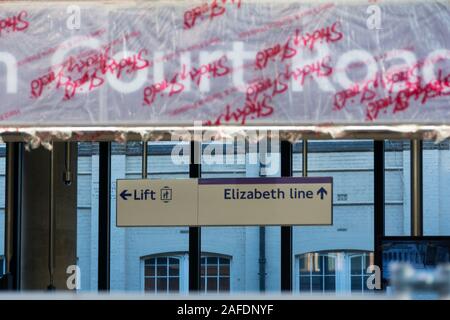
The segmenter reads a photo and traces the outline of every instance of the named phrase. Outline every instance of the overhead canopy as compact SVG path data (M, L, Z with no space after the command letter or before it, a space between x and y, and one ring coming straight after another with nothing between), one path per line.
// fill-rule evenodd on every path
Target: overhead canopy
M393 131L413 132L427 127L446 128L450 123L450 5L448 1L284 1L205 0L201 1L174 1L102 2L8 1L0 3L0 126L2 131L41 129L58 127L111 131L141 128L185 127L200 124L212 126L264 126L288 128L308 128L313 132L331 128L370 127L384 126Z

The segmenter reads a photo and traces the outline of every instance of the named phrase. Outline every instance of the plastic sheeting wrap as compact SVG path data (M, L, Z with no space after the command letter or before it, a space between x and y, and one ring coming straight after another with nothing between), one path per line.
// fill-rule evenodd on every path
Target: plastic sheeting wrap
M295 126L392 125L450 125L450 6L448 1L312 2L224 0L205 0L198 2L187 1L119 2L5 2L0 4L0 127L8 128L64 126L77 127L115 127L190 126L196 123L215 126L235 125Z

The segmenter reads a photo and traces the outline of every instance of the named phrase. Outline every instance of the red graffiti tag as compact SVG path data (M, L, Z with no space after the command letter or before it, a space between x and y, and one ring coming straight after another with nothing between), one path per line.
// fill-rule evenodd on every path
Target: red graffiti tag
M337 92L334 97L333 110L338 111L342 110L350 103L356 103L366 106L366 121L373 121L377 119L381 112L386 113L392 107L392 114L406 110L410 107L412 102L416 101L422 105L433 99L450 95L450 74L444 76L442 70L439 70L437 79L429 83L425 83L422 77L415 75L417 69L425 63L419 62L408 69L385 75L378 72L374 78L363 83L357 83L351 88ZM399 83L404 83L404 88L394 92L394 85Z
M392 111L393 114L403 111L409 108L413 100L414 101L418 101L421 105L425 105L430 100L445 96L450 96L450 74L448 74L444 77L442 74L442 70L439 70L437 79L429 83L423 84L419 76L418 82L412 84L405 89L395 93L391 92L386 96L368 103L368 106L366 112L366 118L369 122L377 119L381 111L387 112L389 107L393 106Z
M285 65L285 71L272 78L266 78L255 81L248 86L246 90L246 98L244 107L239 108L232 110L231 106L227 105L224 110L216 119L205 121L205 125L217 125L233 123L237 123L242 125L246 124L248 119L252 120L271 116L275 110L271 103L276 96L284 94L289 91L289 82L292 80L298 81L299 83L304 84L306 79L311 76L322 77L327 77L331 76L333 72L333 68L328 65L331 61L331 57L327 56L302 67L292 70L289 65Z
M304 66L293 69L293 71L289 65L284 66L286 70L273 79L269 78L258 81L247 88L247 98L256 99L260 93L267 92L268 90L272 90L271 97L284 93L288 90L288 86L287 82L293 79L303 86L308 77L315 76L319 78L322 77L329 77L333 72L333 68L328 64L332 61L330 56L327 56L320 60L312 62Z
M288 89L288 84L284 81L289 79L286 78L286 74L282 73L273 79L272 78L262 79L248 86L246 93L246 99L251 101L255 101L259 98L260 94L266 95L272 98L280 94L285 93ZM267 92L270 91L270 93Z
M221 16L226 13L227 8L224 6L229 3L236 6L239 9L241 6L241 0L214 0L210 3L205 3L201 5L189 10L184 13L184 29L192 29L196 24L199 20L203 21L206 19L212 20L217 17Z
M218 126L224 124L236 123L238 124L245 125L248 118L253 119L264 118L268 117L272 115L274 111L274 107L270 104L273 98L268 95L264 95L261 99L249 100L251 99L246 99L244 106L233 110L230 105L226 105L225 110L214 120L209 120L204 122L204 126Z
M82 59L69 58L59 69L55 68L45 75L31 81L31 94L32 98L39 98L42 94L45 88L50 88L51 83L56 82L56 89L64 88L65 93L64 100L68 100L74 97L77 92L83 91L83 86L87 84L88 91L92 91L105 83L104 75L111 74L120 79L124 73L130 74L149 67L149 61L142 57L148 54L146 49L139 50L140 53L117 60L113 59L109 55L110 48L108 47L103 51L92 55Z
M256 69L262 69L266 68L270 60L274 61L278 59L282 61L293 58L297 54L299 49L305 48L311 50L313 50L318 42L323 43L331 43L339 41L344 38L342 33L336 29L340 26L340 22L335 22L333 25L302 34L297 29L294 36L290 36L286 42L277 44L273 46L258 52L256 56L256 62L255 60Z
M25 20L29 14L25 11L21 11L20 13L14 16L5 18L4 19L0 19L0 36L1 38L3 32L9 33L10 32L18 32L26 30L29 26L30 23L26 20Z
M287 85L282 81L293 79L303 85L308 76L327 77L331 75L334 69L328 64L332 62L330 56L326 56L321 60L315 61L301 67L296 68L292 70L289 66L286 66L285 71L274 79L263 79L260 77L249 81L250 85L246 85L241 88L235 87L227 88L220 92L215 93L194 102L175 109L168 112L172 116L176 116L183 113L200 108L205 104L217 100L224 99L230 95L235 93L242 89L246 92L248 97L255 98L258 94L272 88L274 93L285 92L287 89ZM240 69L252 68L254 66L254 62L252 61L237 68L230 68L230 73Z
M300 85L304 85L306 79L311 76L315 76L319 78L322 77L329 77L333 72L333 67L329 64L331 64L331 56L326 56L320 60L312 62L301 67L298 67L291 71L290 68L287 64L285 74L286 72L286 78L293 79L299 82Z
M217 78L222 77L230 73L230 68L224 64L228 61L226 54L219 59L211 63L203 65L198 68L193 67L189 73L190 78L198 85L201 85L202 78L207 77L208 79L213 78ZM185 66L183 66L182 76L181 74L182 79L186 79Z
M168 96L171 97L184 91L185 87L179 80L184 80L189 79L195 82L197 86L200 86L202 81L205 77L209 79L222 77L231 73L231 69L225 64L228 60L227 56L225 55L219 59L208 64L201 65L199 68L194 67L189 70L185 70L188 68L184 64L180 73L175 73L172 77L170 81L164 80L162 82L153 84L151 86L147 86L144 90L144 105L151 106L154 102L158 94L164 97L164 91L169 90Z
M178 82L178 72L170 81L164 80L162 82L153 84L154 85L149 86L144 89L144 105L151 106L154 102L158 94L164 97L164 91L169 88L169 97L172 97L173 95L181 93L185 87L183 84Z

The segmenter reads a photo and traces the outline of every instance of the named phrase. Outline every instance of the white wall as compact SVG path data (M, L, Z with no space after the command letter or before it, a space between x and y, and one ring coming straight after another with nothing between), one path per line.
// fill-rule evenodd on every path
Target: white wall
M373 251L373 152L330 152L326 153L310 153L309 158L309 176L334 176L334 226L324 227L295 227L294 232L294 255L315 251L352 250ZM111 286L113 290L140 290L142 278L140 263L141 257L153 254L188 251L188 228L136 228L120 229L113 227L111 242ZM234 228L202 228L202 248L204 252L223 254L231 256L231 287L233 291L259 291L259 227L238 227ZM78 226L78 250L79 262L82 272L82 289L95 289L97 276L97 244L98 156L79 158L80 173L86 174L79 180L80 204ZM450 150L425 150L424 155L425 168L424 173L425 191L424 195L426 224L425 231L429 233L450 234L450 199L447 195L450 185ZM386 153L386 232L391 235L402 235L409 231L409 150ZM280 227L268 227L266 233L266 283L267 291L278 291L280 287ZM150 157L149 168L152 178L188 178L188 167L178 168L171 165L169 156ZM118 178L140 178L140 157L133 156L113 155L113 181ZM204 165L205 176L255 176L259 171L256 167L234 165L216 169ZM294 166L298 176L301 165L301 155L294 155ZM112 198L112 222L115 223L115 202ZM338 201L337 194L347 194L347 201Z

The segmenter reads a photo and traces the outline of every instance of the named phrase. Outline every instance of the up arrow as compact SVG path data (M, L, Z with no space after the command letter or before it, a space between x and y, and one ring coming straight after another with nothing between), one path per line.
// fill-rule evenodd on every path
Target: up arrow
M127 193L128 190L123 190L120 195L124 200L128 200L127 196L128 197L132 196L132 195L131 193Z
M317 192L317 195L321 194L320 195L322 201L323 199L325 194L326 196L327 194L327 190L326 192L325 188L321 187Z

